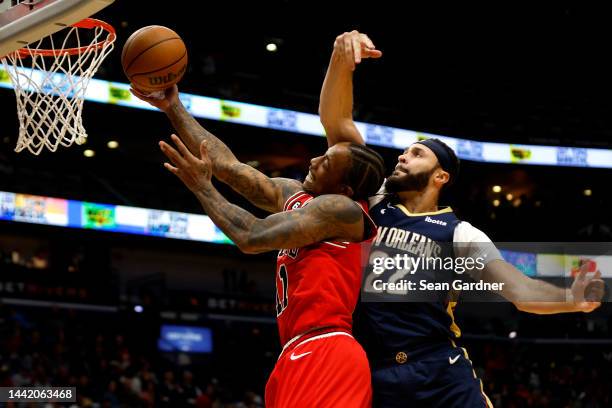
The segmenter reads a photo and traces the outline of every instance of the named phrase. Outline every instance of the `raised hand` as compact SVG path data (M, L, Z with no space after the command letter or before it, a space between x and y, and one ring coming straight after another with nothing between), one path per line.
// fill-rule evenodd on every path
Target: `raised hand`
M170 161L164 163L164 167L177 176L185 185L190 190L195 193L211 188L212 164L206 146L206 140L203 140L200 145L200 158L194 156L184 144L179 137L173 134L171 137L177 149L163 141L159 142L160 148Z
M130 91L133 95L140 99L165 112L167 112L172 105L179 100L179 95L178 88L175 84L173 87L169 88L164 91L155 92L150 94L143 91L138 90L133 86L131 86Z
M571 290L577 311L590 312L599 307L605 291L604 282L601 278L601 273L599 270L594 273L588 273L589 266L589 262L583 262L578 273L575 277Z
M344 64L344 65L352 70L354 70L357 64L361 63L362 59L371 58L379 58L382 56L382 52L376 48L374 44L367 35L354 30L353 31L344 33L338 36L334 43L334 52Z

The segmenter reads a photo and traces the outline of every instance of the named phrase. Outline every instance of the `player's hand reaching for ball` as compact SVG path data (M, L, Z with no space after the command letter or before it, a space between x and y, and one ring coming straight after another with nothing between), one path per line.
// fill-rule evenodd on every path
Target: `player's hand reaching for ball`
M139 90L132 85L131 84L130 92L138 98L165 112L175 103L179 101L179 94L177 84L163 91L159 91L151 93L144 92Z
M571 291L576 309L576 311L591 312L600 306L604 294L605 288L604 282L601 278L601 272L598 270L594 272L588 269L593 265L588 260L583 262L578 273L576 275L573 283L571 287Z
M211 187L212 167L212 162L208 156L205 139L200 145L200 154L201 158L195 157L184 144L179 137L173 134L171 138L177 148L176 149L162 140L159 144L162 151L171 162L164 163L164 167L177 176L185 185L190 190L195 193L207 189Z
M348 68L354 70L357 64L361 63L362 59L371 58L379 58L382 56L382 52L376 49L374 44L367 35L354 30L353 31L343 33L336 38L334 45L333 55Z

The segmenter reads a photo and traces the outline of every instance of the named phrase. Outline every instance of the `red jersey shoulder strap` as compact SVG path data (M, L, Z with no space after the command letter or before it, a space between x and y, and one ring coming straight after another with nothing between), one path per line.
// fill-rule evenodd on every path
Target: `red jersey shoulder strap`
M289 197L286 201L283 207L283 211L288 211L293 208L294 204L298 202L302 201L302 205L307 199L312 198L312 196L304 191L298 191Z

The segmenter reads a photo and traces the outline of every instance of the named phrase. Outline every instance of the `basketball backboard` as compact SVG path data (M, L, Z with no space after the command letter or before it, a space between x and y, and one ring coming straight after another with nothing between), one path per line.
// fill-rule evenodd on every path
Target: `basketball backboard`
M84 19L113 3L115 0L0 0L0 57L4 56L31 43Z

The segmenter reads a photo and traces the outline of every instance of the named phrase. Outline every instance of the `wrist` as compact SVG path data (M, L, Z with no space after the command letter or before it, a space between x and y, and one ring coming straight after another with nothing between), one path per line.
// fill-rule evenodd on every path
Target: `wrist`
M173 103L171 102L170 102L166 104L163 104L159 107L165 114L169 116L173 116L173 115L176 110L176 109Z
M208 181L197 187L196 194L196 195L200 195L204 196L209 197L210 195L214 190L214 188L211 181Z
M330 64L331 68L335 70L342 70L346 72L352 72L351 68L347 65L344 59L345 57L339 53L334 50L331 57Z
M182 112L184 108L183 108L182 104L178 98L175 99L167 100L167 102L163 107L159 108L162 109L167 115L172 116L177 116Z
M576 301L572 291L570 288L566 288L565 291L565 299L567 303L574 304L576 303Z

